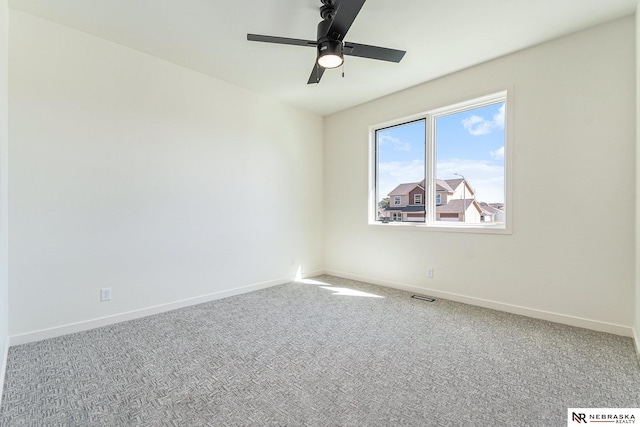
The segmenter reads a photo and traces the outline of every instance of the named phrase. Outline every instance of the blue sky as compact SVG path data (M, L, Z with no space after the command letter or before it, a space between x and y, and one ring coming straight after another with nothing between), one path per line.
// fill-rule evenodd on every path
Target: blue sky
M462 174L476 191L477 201L494 202L504 202L504 102L486 106L436 118L436 176L440 179L458 178L454 173ZM398 184L408 182L417 182L424 179L425 137L425 121L421 120L377 131L378 178L379 199L383 198Z

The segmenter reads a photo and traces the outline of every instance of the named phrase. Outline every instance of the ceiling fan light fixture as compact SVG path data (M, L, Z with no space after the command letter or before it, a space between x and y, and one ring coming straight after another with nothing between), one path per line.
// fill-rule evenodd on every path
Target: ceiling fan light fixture
M343 62L343 46L341 41L331 40L326 40L318 43L318 53L317 64L321 67L328 69L335 68L341 66Z

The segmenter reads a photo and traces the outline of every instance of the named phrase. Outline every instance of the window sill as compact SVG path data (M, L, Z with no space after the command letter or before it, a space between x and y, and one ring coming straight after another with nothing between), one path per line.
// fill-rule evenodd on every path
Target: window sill
M487 225L467 224L466 225L451 223L453 224L430 224L422 223L400 222L393 222L383 223L379 221L374 221L367 224L374 227L385 227L395 229L413 229L423 231L463 233L492 234L504 234L509 235L513 234L510 227L501 225Z

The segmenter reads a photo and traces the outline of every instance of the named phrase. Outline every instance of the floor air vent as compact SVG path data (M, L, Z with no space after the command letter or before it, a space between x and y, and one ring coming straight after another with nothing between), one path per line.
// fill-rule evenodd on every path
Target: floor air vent
M435 299L430 297L419 295L412 295L411 298L420 300L430 302L435 302Z

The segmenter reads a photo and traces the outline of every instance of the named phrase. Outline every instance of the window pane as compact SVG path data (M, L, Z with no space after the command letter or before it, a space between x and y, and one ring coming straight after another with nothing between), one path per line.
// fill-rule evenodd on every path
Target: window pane
M473 224L494 225L500 228L504 227L505 211L505 168L504 157L505 135L504 126L505 102L497 103L467 110L453 114L438 116L435 121L436 169L436 221L463 222Z
M376 217L379 221L425 222L425 153L426 121L423 119L399 125L377 130L376 135ZM416 204L417 198L419 193L421 202Z

